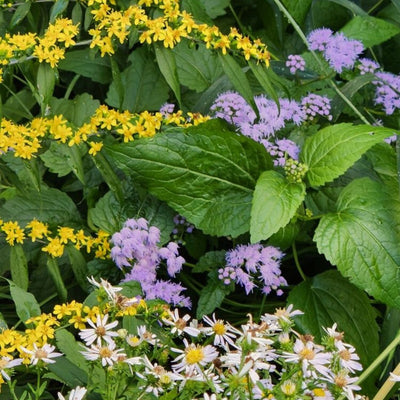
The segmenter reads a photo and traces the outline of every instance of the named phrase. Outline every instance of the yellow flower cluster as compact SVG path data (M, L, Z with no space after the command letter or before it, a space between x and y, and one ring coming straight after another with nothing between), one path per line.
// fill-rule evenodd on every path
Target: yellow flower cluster
M86 234L82 229L78 230L68 227L59 226L55 235L49 229L48 224L42 222L34 219L23 228L15 221L4 222L0 220L0 232L4 232L6 242L11 246L18 244L23 244L25 240L30 240L35 243L38 239L47 245L42 247L42 251L47 253L54 257L62 257L66 245L70 243L77 249L85 248L88 253L94 252L95 257L103 259L108 257L110 252L109 233L99 230L95 237Z
M139 114L134 114L127 111L121 112L109 108L102 104L96 111L90 121L78 128L73 127L63 116L59 115L49 118L36 118L26 125L16 124L4 118L0 122L0 152L12 151L15 157L30 159L36 154L41 147L41 138L48 137L62 143L67 143L71 146L86 142L90 145L89 154L95 155L102 147L102 142L87 140L106 131L111 131L117 134L126 142L134 140L134 137L153 137L160 129L163 123L186 127L204 122L210 118L200 114L188 113L188 118L184 117L182 111L170 114L164 118L161 113L150 113L146 111Z
M183 38L187 38L192 41L205 43L207 48L221 51L224 55L228 50L235 51L240 54L247 60L251 58L269 65L270 55L265 44L258 40L253 41L248 37L241 34L233 27L228 35L223 34L218 27L205 24L197 24L191 14L185 11L180 11L179 0L139 0L137 5L132 5L123 11L117 11L105 0L90 0L88 5L93 7L92 12L96 26L88 32L93 38L90 48L99 47L102 56L114 53L113 38L117 39L122 44L129 36L132 26L140 31L139 42L148 44L160 42L167 48L173 48ZM144 7L156 7L161 11L162 15L155 18L149 18Z

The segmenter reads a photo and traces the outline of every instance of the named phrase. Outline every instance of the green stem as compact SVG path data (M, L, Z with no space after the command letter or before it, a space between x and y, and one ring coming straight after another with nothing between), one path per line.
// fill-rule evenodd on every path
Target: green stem
M82 75L76 74L78 75L75 75L68 86L68 87L64 96L64 99L68 99L69 98L72 91L75 85L81 76Z
M295 263L296 266L300 275L305 282L307 279L307 278L302 269L298 258L297 247L296 249L295 241L292 245L293 256Z
M16 381L14 381L14 385L11 381L12 380L7 380L7 382L10 392L12 396L13 400L18 400L18 398L15 393L14 386L15 388Z
M16 94L16 93L11 90L5 83L2 83L2 84L12 95L19 104L29 116L32 120L34 118L32 114L28 108L25 105L19 98Z
M359 384L363 382L390 354L400 343L400 330L397 335L393 340L379 355L374 361L360 376L357 382L355 383Z
M384 0L378 0L380 1L376 1L378 2L372 6L367 12L369 14L370 14L383 3Z
M280 0L274 0L275 3L281 11L288 19L290 23L296 31L306 46L308 47L308 42L306 37L297 23L285 7ZM364 117L353 103L344 95L333 81L332 79L328 79L328 82L336 92L342 99L365 124L370 125L369 121ZM313 50L309 49L314 58L322 70L326 69L317 54Z

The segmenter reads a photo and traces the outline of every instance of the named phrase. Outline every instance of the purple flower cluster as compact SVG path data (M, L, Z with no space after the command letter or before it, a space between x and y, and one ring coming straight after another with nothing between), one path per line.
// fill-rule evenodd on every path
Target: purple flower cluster
M304 59L299 55L289 55L287 61L286 60L286 65L289 69L291 74L295 74L298 70L303 71L305 70L305 66L306 64Z
M244 287L246 294L250 293L256 287L259 280L262 287L262 292L267 295L273 290L279 295L283 294L282 290L278 288L287 285L286 280L281 276L280 261L284 255L278 248L271 246L265 247L259 244L247 245L238 245L235 249L231 250L226 253L226 266L218 270L219 278L223 283L227 285L234 282Z
M339 32L334 34L330 29L324 28L313 30L308 36L309 48L312 50L317 50L323 52L323 56L328 62L332 69L341 74L344 68L353 68L353 67L359 56L364 50L363 44L357 40L347 38L344 34Z
M373 73L378 69L380 68L380 65L374 61L367 58L360 58L359 61L359 63L357 67L360 71L360 75L364 75L369 73Z
M261 142L265 147L270 155L273 157L273 161L275 166L285 166L287 156L296 160L298 160L299 154L299 148L296 143L288 139L281 139L275 141L275 145L267 140L262 140Z
M330 99L326 97L311 93L302 99L301 104L303 110L306 115L308 120L313 120L317 116L321 116L327 118L328 120L332 120L332 116L330 113L331 108L330 103Z
M166 118L172 114L173 114L175 106L174 104L170 103L166 103L160 107L160 112L164 118Z
M375 104L378 104L382 105L387 115L393 114L396 109L400 108L400 76L391 73L385 72L378 72L374 75L379 79L373 82L376 87L375 100Z
M157 270L161 262L165 263L167 267L167 272L170 277L174 277L180 271L185 260L178 254L178 244L171 242L165 247L159 247L158 244L160 240L160 230L154 226L148 226L148 221L142 217L137 220L133 219L128 219L121 230L113 235L111 240L113 244L111 251L111 257L116 264L120 269L127 270L123 267L129 268L125 275L124 281L138 281L141 285L146 299L161 299L172 305L190 306L190 299L180 293L186 289L179 284L169 281L157 280Z

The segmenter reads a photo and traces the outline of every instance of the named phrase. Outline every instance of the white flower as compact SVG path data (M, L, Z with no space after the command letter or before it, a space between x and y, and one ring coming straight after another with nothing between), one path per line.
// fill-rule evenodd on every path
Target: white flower
M107 323L108 318L108 314L105 314L102 319L100 315L97 315L95 325L89 318L87 322L92 328L87 329L83 329L78 333L82 340L84 340L86 345L89 346L97 340L97 345L101 346L103 340L110 344L114 340L111 338L119 336L117 332L109 331L114 328L118 325L118 321L114 321L108 324Z
M220 346L229 351L229 344L233 347L238 348L238 346L234 343L233 339L237 338L236 334L240 334L240 331L233 327L229 324L221 320L216 320L214 313L211 318L207 316L204 316L203 319L210 327L205 327L201 330L207 334L205 335L214 335L214 340L213 345Z
M400 376L395 374L391 372L390 375L390 381L396 382L400 382Z
M69 395L68 400L82 400L85 395L87 391L87 389L86 388L77 386L76 388L71 391ZM60 393L58 391L58 396L59 400L66 400L64 396Z
M55 348L56 347L49 344L45 344L41 347L38 347L36 343L33 344L34 350L29 350L21 345L20 347L26 354L31 354L31 358L30 363L35 366L39 361L43 361L44 363L51 364L57 362L52 358L58 357L63 355L62 353L54 352Z
M362 371L362 365L356 360L359 360L359 356L355 353L355 349L353 346L344 343L340 341L336 341L336 347L339 351L338 350L339 362L341 367L346 369L353 373L357 371Z
M116 349L116 345L113 341L112 343L108 343L104 346L95 345L91 345L90 349L81 352L87 360L94 361L100 359L103 367L108 366L106 365L113 366L117 362L126 359L126 354L122 353L123 349Z
M5 372L6 369L10 369L16 366L21 365L22 361L22 358L12 359L6 356L4 356L0 358L0 372L4 379L9 380L11 379L9 375Z
M180 372L184 370L186 374L189 374L196 370L201 374L201 370L200 366L204 367L205 366L216 358L217 358L219 354L216 348L210 345L202 346L193 344L188 344L187 339L182 339L185 345L185 349L183 350L173 348L172 350L181 354L172 362L176 363L173 367L174 372Z
M335 340L335 344L336 342L337 341L342 341L344 334L343 332L339 332L335 329L337 329L337 323L334 323L332 327L330 328L323 328L327 334L327 335L331 337Z
M199 329L189 325L188 327L187 323L191 317L187 314L180 319L178 308L173 311L169 311L170 319L163 318L163 322L168 325L172 326L171 333L180 335L184 332L191 336L196 337L201 333Z
M282 356L287 362L292 363L301 363L304 376L312 376L312 368L310 371L310 365L323 376L327 376L330 371L326 365L330 363L332 357L332 353L325 353L321 351L323 348L314 344L314 343L310 341L304 342L297 338L293 348L294 353L283 352Z
M115 304L117 300L117 293L122 290L122 287L117 287L113 286L107 281L101 278L100 279L100 283L95 280L93 276L91 278L87 278L90 283L100 289L102 288L107 294L110 300Z
M261 320L266 322L269 324L273 324L273 322L276 322L283 321L287 323L292 321L290 319L297 315L302 315L303 313L302 311L298 310L293 310L293 305L291 304L286 308L277 308L276 311L273 315L269 314L265 314L265 315L261 317Z
M342 369L338 373L334 373L330 370L328 375L322 379L334 384L345 392L348 398L354 398L353 391L361 390L361 387L355 383L360 379L357 377L349 377L348 375L349 371Z

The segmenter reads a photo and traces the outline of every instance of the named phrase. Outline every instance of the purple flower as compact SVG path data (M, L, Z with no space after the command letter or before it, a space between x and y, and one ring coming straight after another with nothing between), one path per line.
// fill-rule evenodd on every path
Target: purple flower
M181 269L185 259L178 254L178 244L171 242L165 247L159 247L160 236L160 232L158 228L154 226L148 226L148 222L143 217L137 220L133 219L127 220L120 232L115 233L112 237L111 241L114 245L111 250L111 257L118 267L125 270L129 268L125 275L124 281L129 281L134 280L139 282L147 299L159 298L171 304L176 305L190 304L190 300L179 293L185 289L178 284L168 281L157 280L157 271L163 259L167 266L167 272L169 276L174 277Z
M166 118L171 115L174 111L175 105L170 103L166 103L160 108L160 112L164 118Z
M308 34L307 41L308 41L310 50L314 50L323 51L325 50L332 37L333 33L333 31L327 28L321 28L313 30L309 35Z
M240 245L226 253L226 267L218 269L218 277L225 284L229 284L233 281L244 287L247 294L257 287L257 283L261 280L261 290L268 295L273 289L279 296L282 292L279 287L288 285L286 281L281 275L280 262L284 254L277 247L269 246L265 247L260 244L255 244L251 245Z
M289 69L291 74L295 74L298 70L303 71L305 70L305 66L306 64L304 59L299 55L289 55L287 61L286 60L286 65Z
M396 109L400 107L400 76L391 73L385 72L378 72L374 75L379 79L372 82L376 87L375 98L374 103L382 105L387 115L393 114Z
M313 120L317 115L322 116L328 119L328 120L332 120L332 116L330 115L330 111L331 107L330 104L330 99L326 97L311 93L307 96L303 98L301 102L302 108L308 120Z
M380 68L380 65L374 61L366 58L360 58L359 61L359 65L356 67L360 70L360 74L363 75L370 73L374 73L376 70Z

